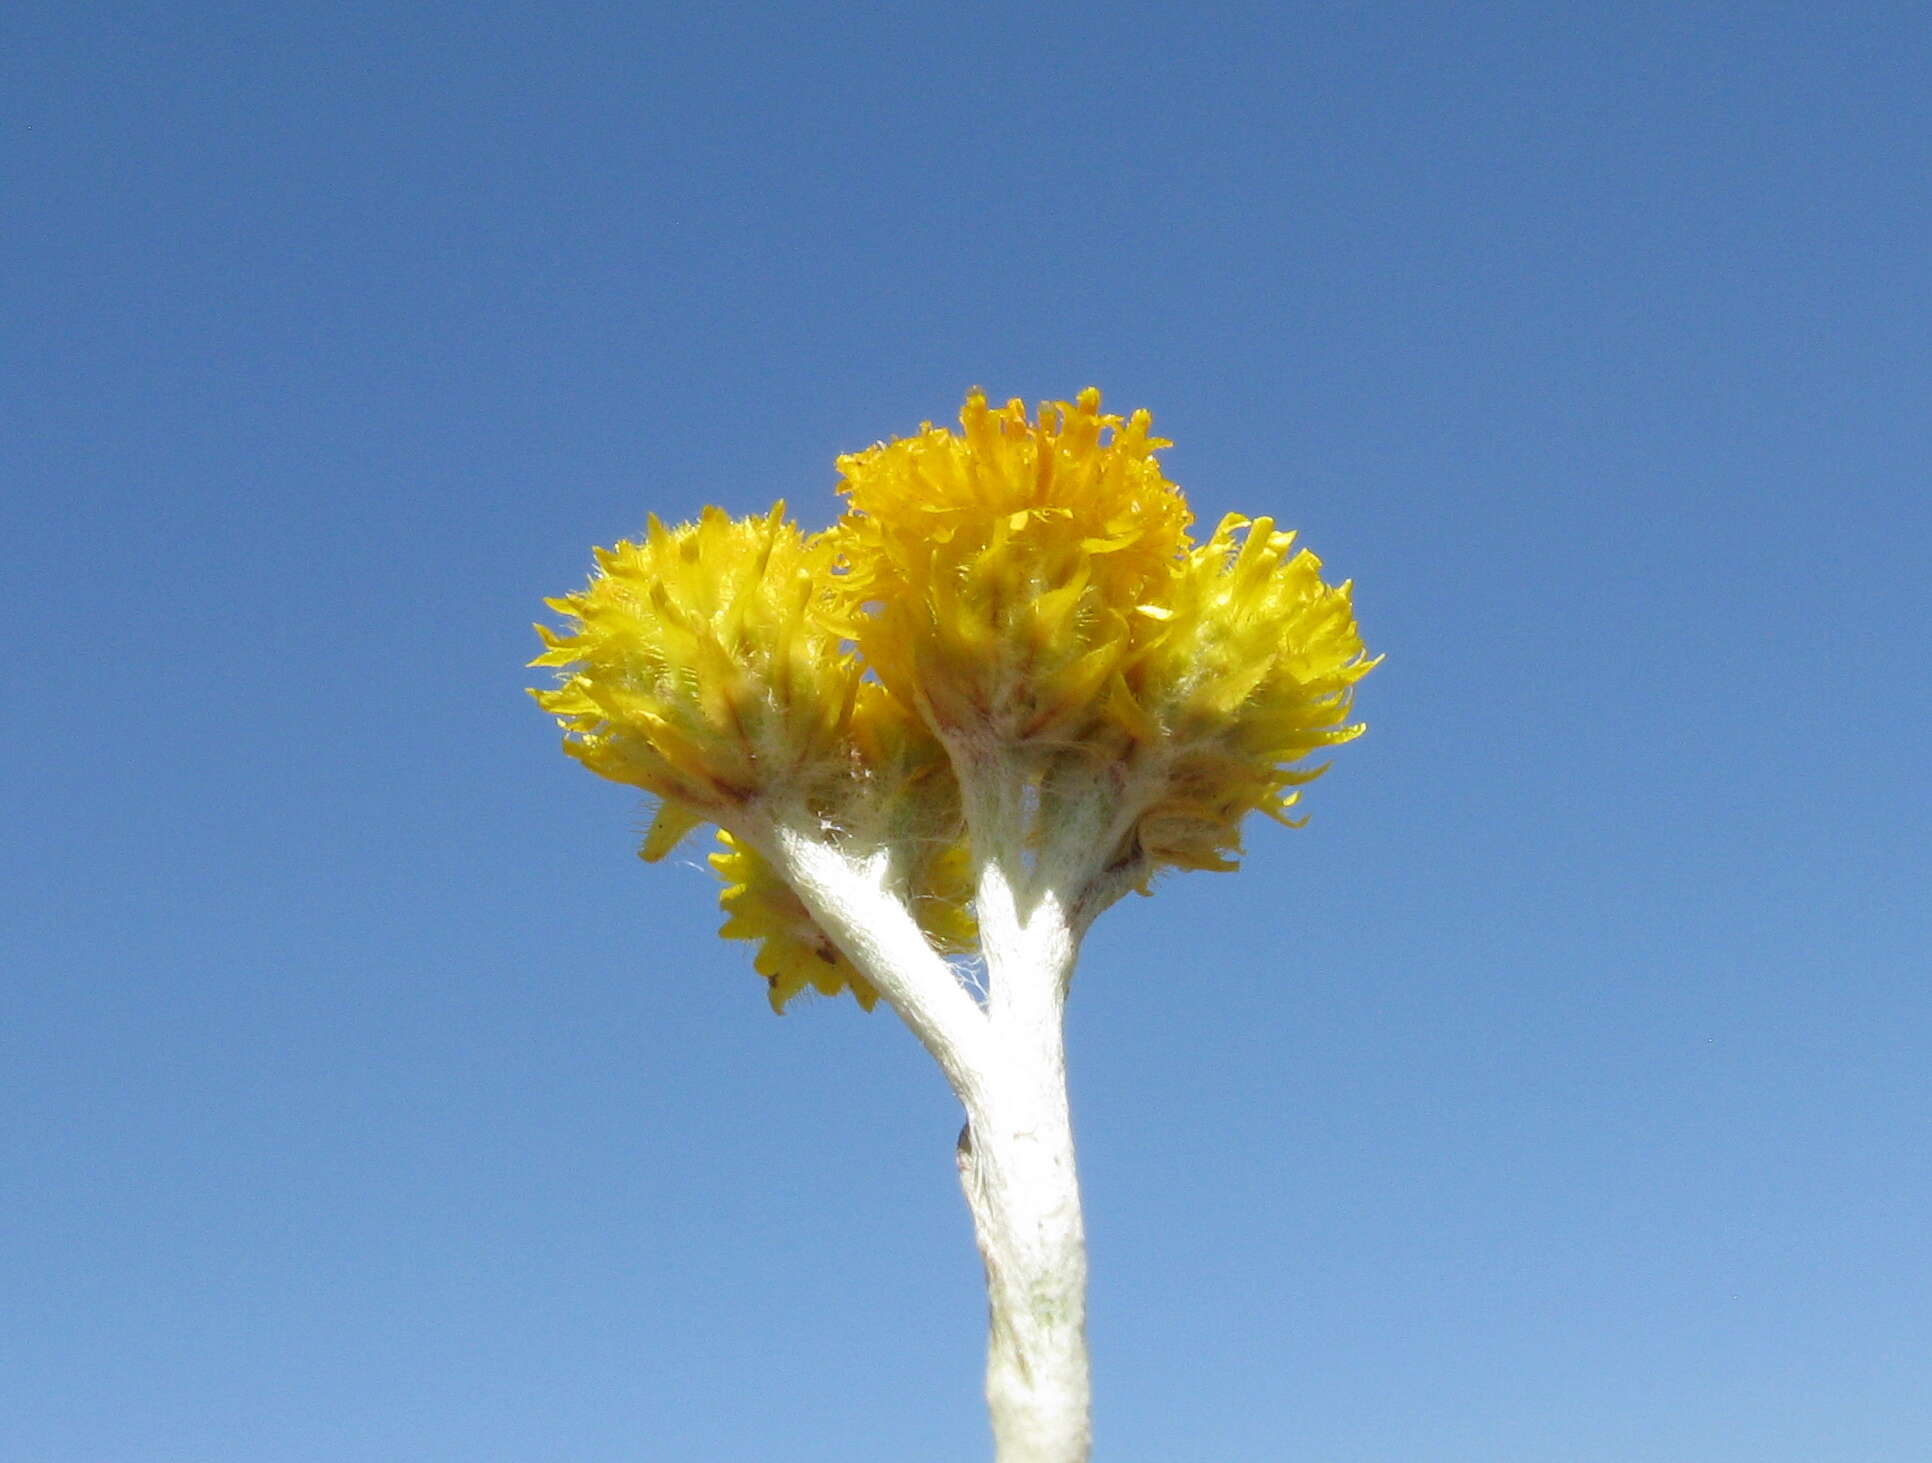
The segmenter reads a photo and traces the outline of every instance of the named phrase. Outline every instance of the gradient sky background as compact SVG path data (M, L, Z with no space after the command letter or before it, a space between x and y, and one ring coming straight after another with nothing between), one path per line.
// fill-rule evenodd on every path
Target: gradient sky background
M170 4L12 7L0 75L5 183L7 728L0 1234L0 1458L7 1463L501 1463L984 1460L982 1286L950 1155L959 1118L935 1070L891 1017L824 1000L773 1018L743 947L719 942L709 873L634 860L641 801L578 770L523 693L540 598L581 585L596 544L715 502L830 521L834 454L953 415L965 388L1149 406L1199 514L1275 513L1349 579L1381 667L1358 702L1372 729L1311 793L1305 832L1258 827L1244 873L1176 879L1108 916L1088 946L1070 1037L1091 1233L1099 1463L1915 1463L1932 1455L1932 991L1928 987L1926 466L1932 459L1932 22L1920 4L973 6Z

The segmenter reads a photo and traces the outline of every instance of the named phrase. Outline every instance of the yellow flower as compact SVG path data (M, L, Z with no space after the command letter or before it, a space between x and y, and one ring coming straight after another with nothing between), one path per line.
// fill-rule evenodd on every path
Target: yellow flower
M862 672L823 613L834 547L825 537L805 538L783 515L782 503L763 518L734 519L711 507L695 523L669 530L653 516L644 541L595 551L599 572L584 592L546 603L576 623L567 635L536 626L548 649L531 663L569 669L561 687L532 694L566 729L565 750L600 775L652 791L667 801L646 857L657 856L705 813L732 807L776 788L796 788L843 769L838 750Z
M1141 850L1155 865L1191 869L1233 869L1242 818L1256 810L1285 823L1300 788L1326 769L1299 766L1311 753L1355 739L1366 727L1347 723L1355 683L1378 662L1367 658L1352 609L1350 584L1332 588L1321 581L1319 560L1307 550L1291 553L1294 534L1275 531L1272 520L1228 516L1209 542L1193 549L1160 618L1148 621L1135 655L1111 684L1108 710L1130 758L1160 770L1157 795L1141 816L1136 831Z
M840 527L845 592L859 649L885 686L944 730L989 735L1007 744L1078 733L1128 648L1130 619L1142 604L1164 597L1186 547L1187 505L1153 458L1165 442L1152 436L1146 411L1125 419L1100 413L1099 391L1087 389L1074 402L1044 403L1032 422L1018 400L995 412L976 389L960 414L963 436L926 424L919 434L839 459L849 510Z
M568 635L537 626L547 648L532 664L565 667L563 685L533 695L566 729L565 750L601 775L645 789L661 800L639 854L657 862L692 830L768 791L794 792L833 836L856 851L888 850L901 889L935 948L949 954L971 949L975 936L957 790L943 750L921 722L863 674L827 613L834 548L824 536L809 540L783 519L781 505L765 517L733 520L715 508L673 531L652 518L645 540L595 552L600 573L582 593L546 603L576 623ZM849 988L868 1010L877 995L756 850L720 830L724 850L710 859L724 881L725 936L758 942L755 966L771 984L775 1008L808 985L830 995Z

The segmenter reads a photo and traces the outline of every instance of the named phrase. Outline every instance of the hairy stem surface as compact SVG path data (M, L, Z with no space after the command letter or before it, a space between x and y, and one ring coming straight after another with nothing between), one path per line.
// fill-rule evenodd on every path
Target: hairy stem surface
M819 922L934 1055L967 1114L956 1157L989 1287L989 1343L986 1389L998 1463L1086 1463L1090 1453L1090 1383L1085 1328L1086 1253L1067 1090L1063 1015L1079 937L1051 868L1028 869L1018 819L984 810L973 835L983 849L976 902L989 989L983 1009L926 941L889 876L889 860L836 847L802 817L780 818L758 832L758 839Z
M1090 1453L1090 1379L1085 1329L1086 1249L1066 1079L1064 1010L1079 940L1068 910L1087 871L1052 856L1050 842L1031 860L1028 847L1039 847L1029 807L1009 764L956 754L977 867L976 911L988 982L987 1016L992 1036L980 1082L960 1094L970 1119L959 1154L960 1174L987 1274L990 1322L987 1393L999 1463L1085 1463Z
M989 1343L986 1389L999 1463L1086 1463L1090 1448L1090 1387L1085 1325L1086 1253L1059 1020L996 1042L1001 1067L964 1099L969 1118L958 1152L959 1173L988 1279Z

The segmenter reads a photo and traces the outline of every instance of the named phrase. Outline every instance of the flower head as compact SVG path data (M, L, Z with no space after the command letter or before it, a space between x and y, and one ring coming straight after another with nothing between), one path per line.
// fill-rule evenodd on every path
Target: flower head
M1108 708L1125 756L1148 772L1142 781L1154 791L1134 828L1140 850L1155 867L1231 870L1242 820L1255 810L1284 822L1302 787L1326 769L1301 765L1309 755L1356 738L1366 727L1347 721L1355 683L1377 663L1367 657L1353 613L1350 584L1330 588L1320 577L1321 561L1305 549L1292 553L1294 534L1275 531L1272 520L1227 517L1208 542L1193 549L1168 601L1123 674L1111 685Z
M576 622L566 635L537 625L547 648L532 664L565 667L570 672L559 687L532 694L566 728L565 750L600 775L657 793L675 810L714 812L820 775L834 762L862 672L822 613L834 549L824 538L809 539L783 518L782 503L764 517L734 520L709 507L696 523L668 529L653 516L644 540L594 552L600 573L583 592L547 603Z
M1012 743L1074 730L1128 649L1130 619L1141 605L1164 596L1186 548L1187 505L1154 460L1164 441L1150 435L1151 419L1143 410L1126 419L1101 413L1099 391L1088 389L1071 402L1045 403L1032 421L1018 400L995 412L978 390L968 395L957 435L927 423L917 435L843 457L838 462L850 508L838 532L845 570L843 585L859 649L887 687L942 728Z

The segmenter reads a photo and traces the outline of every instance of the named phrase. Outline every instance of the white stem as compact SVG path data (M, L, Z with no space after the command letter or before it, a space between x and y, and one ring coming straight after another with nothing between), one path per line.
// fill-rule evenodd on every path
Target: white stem
M950 966L932 947L902 897L889 885L890 861L884 852L858 856L835 846L795 817L776 819L751 835L824 929L887 1001L940 1065L955 1092L964 1092L984 1064L989 1032L985 1014L961 984Z
M998 1463L1086 1463L1090 1450L1090 1373L1085 1331L1086 1250L1066 1080L1063 1011L1079 940L1069 916L1070 871L1049 856L1032 868L1027 862L1027 809L1010 765L957 755L978 871L976 911L987 970L991 1065L978 1088L961 1094L970 1120L958 1155L961 1178L987 1273L990 1323L987 1390Z
M890 859L842 850L802 817L779 818L751 834L827 932L933 1054L968 1114L957 1163L987 1276L990 1317L987 1392L998 1463L1086 1463L1090 1450L1089 1368L1084 1326L1086 1254L1066 1084L1063 1030L1064 999L1077 948L1077 933L1053 883L1028 880L1013 820L987 815L974 828L975 844L990 850L981 860L977 911L990 988L984 1011L930 945L890 877Z
M1090 1383L1085 1328L1086 1252L1066 1083L1060 1002L1051 993L1064 988L1065 970L1049 960L1022 972L1006 961L991 978L997 991L1001 982L1044 990L1048 998L1002 1002L995 1013L994 1068L964 1096L969 1122L958 1152L960 1175L987 1275L990 1326L986 1389L999 1463L1086 1463L1090 1447Z

